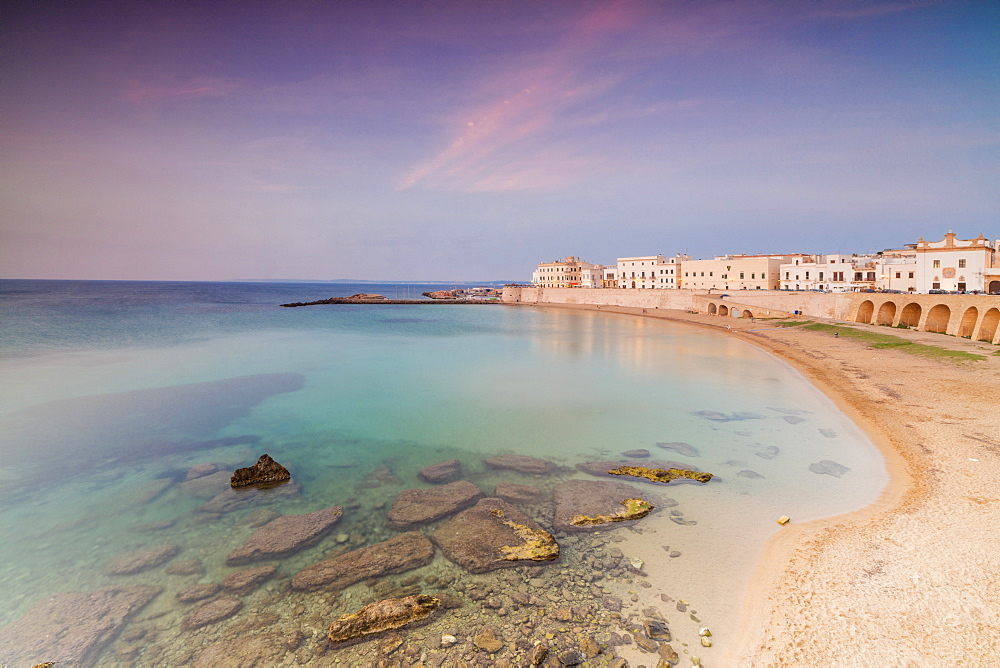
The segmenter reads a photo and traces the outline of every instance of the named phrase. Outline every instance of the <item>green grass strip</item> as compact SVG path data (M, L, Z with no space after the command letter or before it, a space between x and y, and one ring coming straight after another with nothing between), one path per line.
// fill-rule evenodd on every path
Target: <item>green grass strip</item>
M848 337L862 341L875 349L898 349L905 352L930 358L961 360L984 360L986 356L962 351L957 351L939 347L910 341L896 336L867 331L844 326L819 323L805 325L805 329Z

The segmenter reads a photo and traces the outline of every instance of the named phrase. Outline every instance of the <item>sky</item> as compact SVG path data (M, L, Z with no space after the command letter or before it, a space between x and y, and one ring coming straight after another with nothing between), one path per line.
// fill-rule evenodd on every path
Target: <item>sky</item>
M599 264L634 255L872 252L944 236L1000 238L1000 2L872 0L718 1L305 0L185 2L4 0L0 31L0 278L215 280L249 279L528 280L536 263L574 255Z

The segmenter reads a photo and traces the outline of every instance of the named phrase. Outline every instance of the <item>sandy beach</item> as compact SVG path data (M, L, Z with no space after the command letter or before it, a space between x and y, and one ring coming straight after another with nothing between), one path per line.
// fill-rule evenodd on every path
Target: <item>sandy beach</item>
M669 320L726 331L794 365L868 433L884 454L892 480L877 502L853 513L803 524L790 523L767 546L745 601L738 641L728 657L711 659L714 666L993 666L1000 655L1000 383L1000 357L995 346L937 334L851 324L935 346L987 355L986 360L961 362L923 357L892 349L874 349L860 341L796 327L780 328L766 320L753 321L675 311L602 306L600 311ZM596 308L592 306L544 305L548 308Z

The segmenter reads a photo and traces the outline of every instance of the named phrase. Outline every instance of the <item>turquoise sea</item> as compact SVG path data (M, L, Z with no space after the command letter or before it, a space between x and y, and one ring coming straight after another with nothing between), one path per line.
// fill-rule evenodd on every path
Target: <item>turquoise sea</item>
M403 297L442 286L404 285L14 281L0 281L0 585L0 664L20 665L3 639L45 599L69 592L91 592L126 584L154 585L163 591L102 637L82 665L211 665L211 657L238 640L265 665L363 665L392 657L389 665L523 665L533 646L551 644L553 656L577 651L587 665L608 665L618 656L635 666L658 662L635 641L645 619L660 614L669 625L683 666L696 654L705 666L718 665L735 630L746 586L780 514L801 522L851 511L875 500L887 480L882 458L863 432L790 366L734 338L654 320L602 313L506 305L351 305L280 308L279 304L369 292ZM384 517L400 490L432 487L416 477L420 468L453 458L461 461L466 478L489 496L498 482L537 486L541 496L521 509L554 534L562 549L559 562L474 576L437 553L429 565L337 591L297 592L288 584L296 571L335 552L371 545L397 534ZM579 463L625 460L622 452L649 449L649 460L678 462L716 475L708 485L634 483L678 503L611 531L566 535L552 530L551 491L573 479L601 480L578 469ZM225 619L191 630L183 620L205 601L181 603L176 594L195 585L218 583L241 568L226 566L226 555L269 517L344 506L341 522L321 542L291 556L266 562L277 566L275 577L240 598L241 608ZM380 638L342 648L327 646L324 630L333 619L402 586L447 594L452 605L419 627ZM251 465L265 452L291 470L295 492L270 495L223 513L204 509L234 469ZM168 543L178 549L171 561L128 575L107 575L107 564L120 555ZM483 459L505 453L530 455L559 465L555 473L539 476L486 468ZM503 645L491 653L475 641L489 629ZM191 479L192 467L211 465L227 474ZM710 627L713 647L702 647L698 631ZM441 635L455 635L455 643L442 647ZM66 659L31 655L34 663Z

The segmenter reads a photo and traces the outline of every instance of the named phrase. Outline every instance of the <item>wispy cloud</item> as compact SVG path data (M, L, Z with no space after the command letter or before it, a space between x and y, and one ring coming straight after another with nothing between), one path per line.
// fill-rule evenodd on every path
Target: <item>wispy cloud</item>
M176 100L209 97L217 97L229 95L239 88L238 84L220 79L208 78L201 78L180 82L158 83L134 80L129 80L121 95L124 100L130 103L141 106Z

